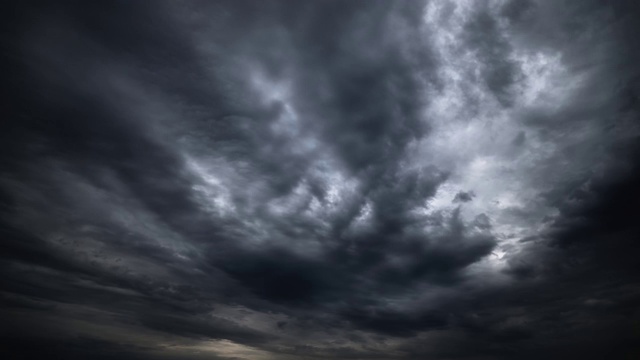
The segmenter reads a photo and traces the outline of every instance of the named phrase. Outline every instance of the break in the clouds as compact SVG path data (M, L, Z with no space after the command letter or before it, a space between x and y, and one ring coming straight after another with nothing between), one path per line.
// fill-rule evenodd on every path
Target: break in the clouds
M640 281L637 210L640 205L638 155L640 80L639 9L635 2L502 0L480 1L215 1L13 2L2 13L4 82L8 92L0 132L1 350L14 358L117 359L444 359L635 358L640 331Z

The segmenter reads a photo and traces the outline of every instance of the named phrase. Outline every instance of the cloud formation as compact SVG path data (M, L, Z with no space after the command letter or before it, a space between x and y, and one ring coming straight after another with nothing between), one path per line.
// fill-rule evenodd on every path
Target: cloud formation
M18 359L49 356L68 359L392 359L631 358L638 355L638 228L633 209L640 205L638 155L639 48L635 45L639 7L633 2L501 0L489 1L224 1L52 3L35 1L6 5L2 44L9 98L0 132L0 241L2 351Z

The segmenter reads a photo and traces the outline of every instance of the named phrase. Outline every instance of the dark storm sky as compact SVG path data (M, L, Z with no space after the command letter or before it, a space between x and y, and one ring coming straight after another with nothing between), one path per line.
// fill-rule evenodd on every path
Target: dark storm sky
M6 90L0 131L0 350L16 359L259 359L638 359L640 334L640 147L640 6L633 0L349 1L77 1L15 1L2 8L2 80Z

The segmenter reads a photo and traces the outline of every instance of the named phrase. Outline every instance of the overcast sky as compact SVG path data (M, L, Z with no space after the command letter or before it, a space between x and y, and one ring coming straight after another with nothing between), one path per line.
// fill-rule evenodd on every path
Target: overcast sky
M422 359L640 359L640 40L640 4L633 0L350 1L346 0L78 1L18 1L3 5L1 54L5 94L0 133L0 347L11 359L186 360Z

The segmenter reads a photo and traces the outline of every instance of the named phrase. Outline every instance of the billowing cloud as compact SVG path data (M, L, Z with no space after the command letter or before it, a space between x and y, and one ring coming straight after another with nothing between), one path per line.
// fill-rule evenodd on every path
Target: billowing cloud
M6 80L10 93L0 131L1 314L7 326L0 334L4 351L16 358L43 357L110 359L401 359L622 358L633 355L638 319L638 229L633 215L638 203L638 48L635 44L637 6L632 2L502 0L488 1L224 1L122 2L98 4L32 2L9 5L3 39Z

